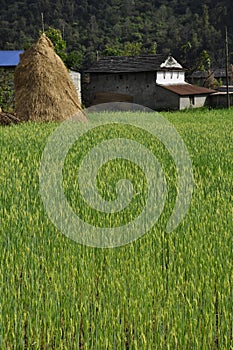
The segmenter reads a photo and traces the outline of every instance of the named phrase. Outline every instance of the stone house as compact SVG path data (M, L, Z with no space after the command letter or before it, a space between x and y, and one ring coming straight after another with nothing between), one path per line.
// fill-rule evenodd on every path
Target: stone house
M208 72L204 71L197 71L193 72L189 78L190 83L193 84L200 86L206 86L208 82L208 79L215 79L218 83L218 84L221 88L221 85L225 85L227 80L226 69L224 68L217 68ZM228 80L230 85L233 85L233 65L231 64L230 64L228 72Z
M98 60L95 65L91 67L84 72L82 83L82 98L83 102L86 107L97 104L108 102L131 102L148 107L154 110L173 110L182 109L190 107L200 107L205 104L207 96L215 91L185 83L185 70L172 56L168 56L158 55L124 56L117 56L105 57Z

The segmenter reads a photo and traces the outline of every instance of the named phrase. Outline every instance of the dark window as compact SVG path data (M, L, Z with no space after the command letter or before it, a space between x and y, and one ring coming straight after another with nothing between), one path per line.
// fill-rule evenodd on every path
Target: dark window
M123 75L121 73L119 76L119 79L123 80L121 79L123 79Z
M90 83L91 81L91 77L89 73L85 73L84 76L84 82L86 83Z
M190 105L194 105L195 103L195 101L194 96L189 96L190 104Z

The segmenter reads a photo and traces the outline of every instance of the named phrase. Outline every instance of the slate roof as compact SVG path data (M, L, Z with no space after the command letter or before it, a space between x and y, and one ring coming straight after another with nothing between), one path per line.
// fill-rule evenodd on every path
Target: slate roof
M85 71L88 73L120 73L137 72L156 71L166 69L167 71L168 67L161 68L161 65L168 59L168 55L157 54L155 55L150 55L128 56L109 56L99 59L97 63ZM169 67L169 70L175 69L176 70L185 70L182 68Z
M20 54L23 53L23 50L0 50L0 67L13 67L17 65L19 63L20 59Z
M215 78L219 78L226 77L226 72L225 68L219 68L212 70L210 75L208 72L200 71L196 71L192 73L190 77L193 78L201 79L202 78L206 78L212 74L213 74ZM229 68L228 74L231 75L232 72Z
M217 91L210 89L206 88L192 85L187 83L183 84L171 85L158 85L161 87L177 94L181 96L194 95L198 95L215 93Z
M217 86L217 91L220 92L227 92L227 86L219 86L218 88ZM233 86L231 85L228 86L229 92L233 92Z

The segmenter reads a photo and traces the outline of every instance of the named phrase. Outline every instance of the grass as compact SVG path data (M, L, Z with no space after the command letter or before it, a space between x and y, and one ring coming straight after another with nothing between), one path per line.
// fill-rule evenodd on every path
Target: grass
M50 221L44 209L39 192L39 168L41 156L48 137L58 125L53 123L41 124L28 123L10 127L1 128L0 189L1 238L0 253L0 349L118 349L227 349L233 349L233 291L232 287L233 267L233 236L232 153L233 125L232 110L190 110L190 111L162 114L173 123L185 142L193 164L195 187L189 211L176 230L169 234L165 234L165 225L174 201L176 176L173 162L158 142L145 135L133 135L130 129L124 130L124 135L141 141L158 156L159 161L164 161L164 169L169 187L168 200L161 218L150 231L141 238L125 246L113 249L99 249L81 245L64 236ZM96 142L104 137L111 137L111 133L99 133L83 139L82 147L76 143L66 158L64 187L71 206L87 220L93 220L106 225L124 223L129 213L122 219L120 215L113 218L99 216L84 204L78 195L74 172L78 161L88 148L88 142ZM125 162L121 164L114 164L115 174L108 164L102 169L98 178L100 193L108 199L113 199L116 195L113 184L120 177L119 172L124 169L142 196L140 206L145 202L146 182L138 168ZM137 210L132 207L129 212L137 215ZM90 122L99 116L92 114Z

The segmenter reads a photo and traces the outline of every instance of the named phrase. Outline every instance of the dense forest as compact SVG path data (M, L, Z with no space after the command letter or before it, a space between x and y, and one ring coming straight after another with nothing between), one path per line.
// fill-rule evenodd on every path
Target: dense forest
M66 43L66 49L77 69L86 67L96 60L97 56L126 54L130 55L148 53L170 53L184 65L188 68L193 67L199 62L203 52L209 57L212 66L224 66L225 25L228 27L229 39L230 61L233 56L231 52L233 43L233 30L232 25L233 9L231 0L197 0L193 1L187 0L84 0L26 0L22 1L6 0L0 0L0 49L25 49L37 39L42 26L42 14L43 12L45 30L52 27L60 30Z

